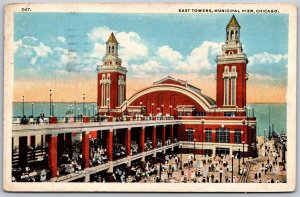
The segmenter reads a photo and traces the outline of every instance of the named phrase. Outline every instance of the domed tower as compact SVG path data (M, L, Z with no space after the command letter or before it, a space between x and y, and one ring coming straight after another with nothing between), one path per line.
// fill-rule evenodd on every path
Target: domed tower
M240 43L240 26L234 15L233 15L231 19L226 27L226 43L222 47L222 54L217 57L217 88L216 97L217 107L222 108L232 108L234 111L239 108L245 109L244 108L246 105L246 82L248 78L246 68L248 61L247 57L245 53L243 53L242 43Z
M98 96L97 100L98 104L98 112L102 115L106 114L111 115L109 114L120 113L116 109L116 107L121 106L126 99L126 75L127 71L126 68L121 66L122 60L118 56L118 43L113 33L112 32L109 38L106 43L106 53L102 61L103 61L102 65L97 65L98 77Z

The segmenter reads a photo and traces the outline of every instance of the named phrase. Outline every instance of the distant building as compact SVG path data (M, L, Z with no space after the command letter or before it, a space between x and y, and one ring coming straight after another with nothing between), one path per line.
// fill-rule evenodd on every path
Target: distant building
M98 111L101 116L110 116L112 119L121 117L160 118L172 117L182 120L182 124L178 125L177 135L177 139L182 142L184 152L191 152L195 145L196 153L203 154L214 155L223 153L234 154L243 150L243 142L245 154L251 156L255 156L256 135L256 117L247 117L246 98L246 83L248 78L247 69L248 58L244 52L240 40L240 26L234 14L226 27L226 41L222 48L222 53L216 57L217 66L216 83L216 101L202 93L201 89L194 86L183 80L175 79L169 76L156 82L151 86L145 88L137 92L128 99L126 99L126 68L121 65L122 61L118 56L118 43L113 33L110 36L106 44L106 54L103 59L103 64L97 67L98 73Z

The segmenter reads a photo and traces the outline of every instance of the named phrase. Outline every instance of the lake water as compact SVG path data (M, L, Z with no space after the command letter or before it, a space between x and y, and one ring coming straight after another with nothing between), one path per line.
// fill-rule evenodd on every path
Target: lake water
M249 107L254 108L254 114L257 119L257 135L264 135L264 128L266 128L266 135L268 134L269 126L269 110L270 112L270 125L274 124L274 129L280 133L285 133L286 131L287 104L250 104ZM45 116L49 116L50 110L49 102L39 102L35 103L24 103L24 114L27 116L31 116L33 112L33 116L36 117L42 112L44 112ZM76 103L76 107L74 103L54 103L54 114L59 117L64 117L67 111L76 109L76 113L82 114L83 104L81 103ZM14 117L18 116L22 116L23 111L22 102L13 102L13 115ZM86 115L93 116L96 112L96 103L85 103L85 107ZM252 117L252 110L249 110L249 116ZM32 110L33 105L33 111Z

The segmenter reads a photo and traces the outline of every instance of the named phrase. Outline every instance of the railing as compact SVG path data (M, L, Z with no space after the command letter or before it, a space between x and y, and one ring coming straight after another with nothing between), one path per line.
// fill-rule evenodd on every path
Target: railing
M152 121L171 120L175 120L175 116L152 116L134 117L130 116L118 117L104 116L100 116L98 117L75 117L77 118L71 117L46 117L42 118L38 117L34 118L35 117L22 117L24 118L18 117L13 117L12 120L12 124L17 125L21 125L40 124L53 124L62 123L60 124L67 123L79 123L100 122L117 122L138 121Z

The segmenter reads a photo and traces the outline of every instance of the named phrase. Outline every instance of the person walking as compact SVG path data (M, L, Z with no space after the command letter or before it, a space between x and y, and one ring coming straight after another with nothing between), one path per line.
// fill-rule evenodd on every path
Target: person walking
M223 172L222 167L219 172L220 172L220 181L218 182L222 183L222 176Z

